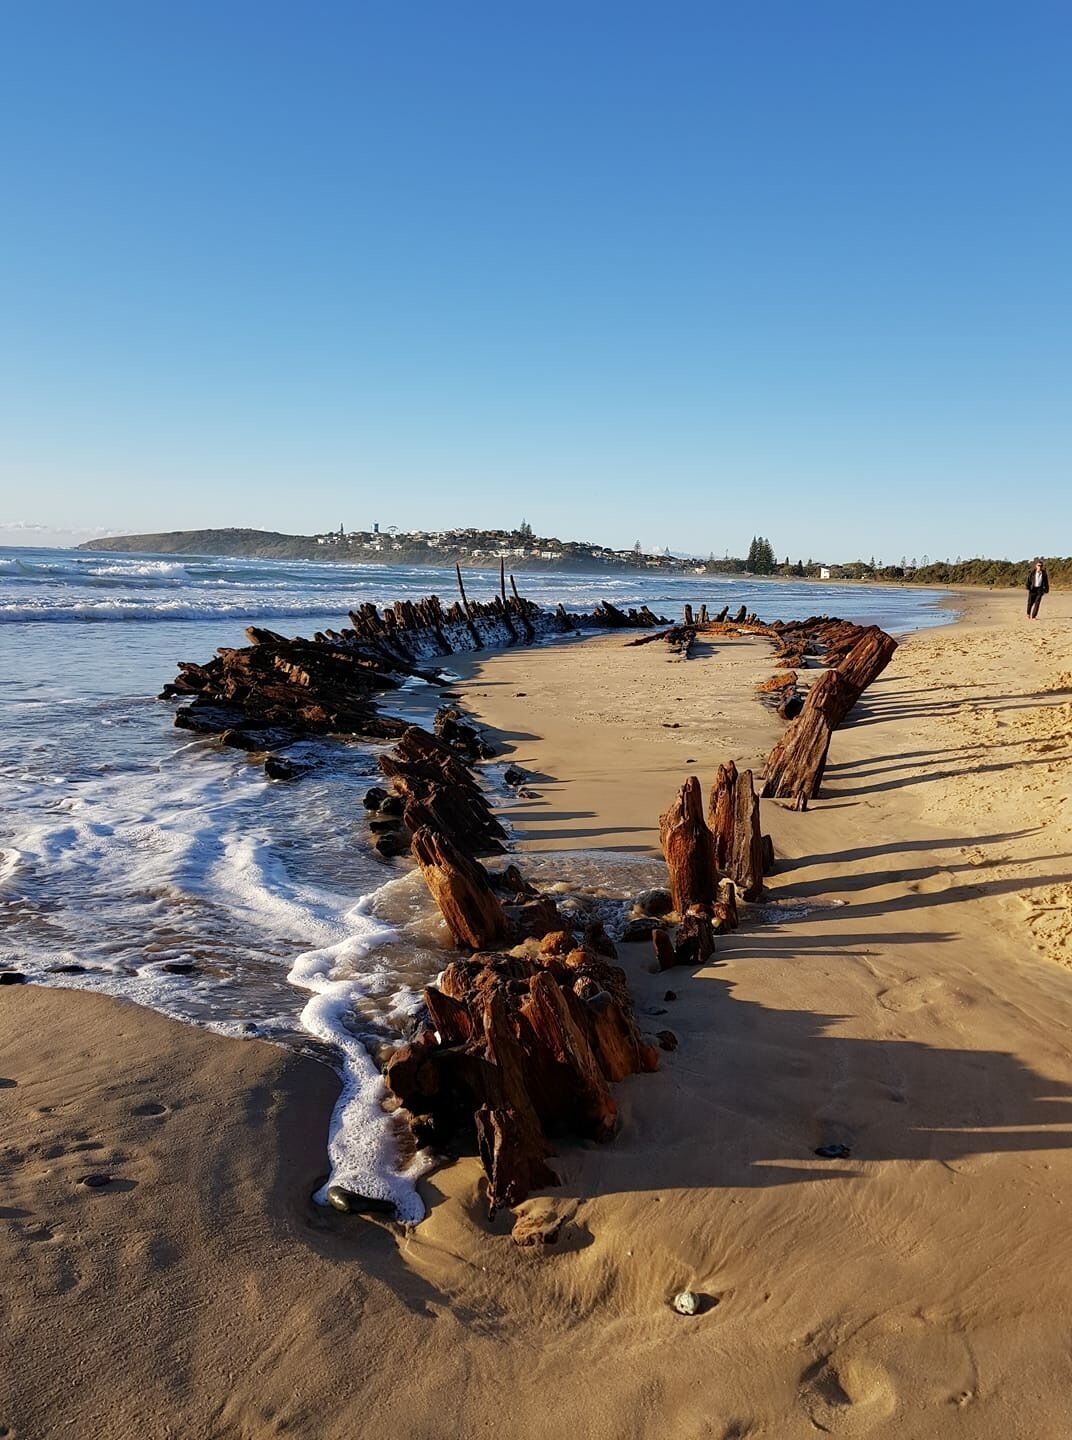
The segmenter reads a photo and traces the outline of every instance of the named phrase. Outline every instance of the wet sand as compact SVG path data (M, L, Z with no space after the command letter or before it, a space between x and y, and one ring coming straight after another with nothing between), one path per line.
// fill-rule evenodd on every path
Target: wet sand
M611 1146L568 1146L557 1160L564 1184L526 1202L567 1216L557 1248L520 1251L508 1238L510 1216L483 1222L477 1164L466 1160L422 1184L432 1212L412 1233L311 1209L336 1082L328 1070L263 1043L226 1040L96 996L19 987L0 989L0 1113L4 1168L0 1244L7 1302L0 1345L0 1423L21 1439L79 1431L97 1436L541 1436L566 1426L575 1437L807 1437L815 1434L1064 1438L1072 1424L1072 1286L1063 1257L1072 1204L1072 982L1069 928L1072 822L1072 597L1053 594L1030 626L1018 594L968 594L965 622L910 638L834 740L824 797L804 816L764 803L779 858L769 899L703 970L650 974L646 946L622 950L639 1007L681 1040L659 1072L618 1086L623 1128ZM690 769L708 784L719 761L757 762L778 729L749 691L771 669L763 642L736 641L683 662L615 636L486 658L462 684L467 705L510 737L514 760L542 777L511 813L525 848L650 848L659 812ZM683 1320L665 1302L685 1285L708 1297L702 1315ZM824 1162L812 1152L828 1142L847 1145L850 1158ZM117 1178L97 1191L78 1182L94 1171Z

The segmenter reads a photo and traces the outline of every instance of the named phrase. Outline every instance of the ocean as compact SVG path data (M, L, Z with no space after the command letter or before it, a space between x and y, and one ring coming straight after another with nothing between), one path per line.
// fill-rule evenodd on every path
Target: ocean
M206 661L218 646L242 644L250 622L297 634L345 624L348 610L361 603L454 594L454 571L427 568L0 548L0 968L18 970L37 983L97 990L230 1035L253 1035L313 1051L338 1068L345 1086L327 1138L332 1180L395 1201L401 1219L421 1218L414 1171L398 1171L390 1123L380 1108L382 1056L415 1023L422 988L442 969L444 932L417 876L382 861L369 847L361 796L376 779L377 747L325 740L304 742L288 753L316 762L298 784L273 783L247 756L173 728L173 705L155 698L182 660ZM520 592L539 603L586 611L602 598L680 618L682 603L746 606L767 620L830 613L900 633L949 621L940 592L894 587L776 583L727 577L560 574L521 574ZM566 888L598 896L607 907L660 878L661 866L647 855L570 855ZM497 575L470 570L465 583L472 599L495 594ZM563 856L526 858L526 873L562 876ZM486 778L493 793L500 781L493 764ZM391 700L392 711L409 703L405 693Z

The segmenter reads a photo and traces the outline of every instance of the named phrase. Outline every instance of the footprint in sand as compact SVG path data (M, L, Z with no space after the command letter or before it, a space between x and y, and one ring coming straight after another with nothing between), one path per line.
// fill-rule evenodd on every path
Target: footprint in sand
M852 1435L866 1433L890 1418L897 1407L897 1396L891 1377L880 1364L864 1356L841 1356L827 1355L814 1363L801 1377L799 1395L801 1405L817 1429L828 1432Z
M901 1311L882 1315L816 1361L801 1377L798 1394L801 1406L817 1429L837 1434L860 1435L881 1427L884 1433L922 1433L912 1426L912 1417L929 1410L936 1418L952 1407L962 1409L973 1401L979 1390L979 1377L974 1356L964 1335L943 1316L921 1312L907 1314ZM944 1434L944 1422L926 1433ZM897 1422L888 1423L896 1411Z
M949 872L943 870L907 884L906 889L911 892L925 895L944 892L952 887L956 882L956 877Z
M940 980L929 977L910 977L877 993L876 998L882 1007L893 1013L914 1012L932 1003L937 995L945 988Z

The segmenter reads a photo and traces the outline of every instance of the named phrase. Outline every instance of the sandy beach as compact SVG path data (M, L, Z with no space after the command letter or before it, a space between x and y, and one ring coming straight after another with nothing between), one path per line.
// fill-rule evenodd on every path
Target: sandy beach
M477 1161L464 1161L421 1182L430 1216L414 1230L321 1212L308 1199L325 1169L325 1131L339 1084L325 1066L262 1042L230 1040L89 994L13 986L0 990L0 1261L5 1279L0 1352L0 1436L191 1437L537 1437L565 1428L578 1440L839 1435L1064 1440L1072 1427L1072 1284L1064 1258L1072 1201L1072 596L1053 593L1030 624L1019 592L963 593L959 623L910 636L834 739L823 797L804 815L763 802L778 858L767 896L703 969L651 974L648 946L621 949L638 1008L680 1039L657 1073L620 1084L621 1132L609 1146L566 1146L556 1161L563 1183L522 1207L565 1217L557 1246L520 1250L509 1238L511 1215L485 1222ZM463 673L463 704L502 737L536 793L506 811L525 849L651 851L660 814L689 772L709 785L720 761L759 766L782 725L753 696L771 666L769 644L752 638L699 646L687 663L614 635L480 658ZM666 1303L685 1286L704 1296L703 1313L686 1320ZM820 1160L814 1150L842 1143L848 1159Z

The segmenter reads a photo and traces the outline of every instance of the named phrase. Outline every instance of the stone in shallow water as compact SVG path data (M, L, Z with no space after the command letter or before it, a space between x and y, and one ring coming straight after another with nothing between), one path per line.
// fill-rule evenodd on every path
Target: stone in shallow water
M685 1290L674 1296L671 1303L674 1310L684 1316L694 1316L699 1313L701 1306L701 1297L694 1292Z
M636 897L634 903L634 910L642 915L659 917L670 913L673 907L672 897L669 890L661 887L655 887L640 892Z
M27 983L27 976L20 972L8 970L0 973L0 985L13 985Z
M189 961L171 961L167 962L163 962L160 967L165 972L177 975L192 975L198 973L198 967L195 962Z
M375 1197L367 1197L337 1185L328 1187L327 1198L328 1204L338 1212L352 1214L376 1214L394 1217L396 1210L395 1204L391 1201Z
M264 762L264 769L269 778L284 781L292 781L300 778L308 772L309 766L299 764L282 756L269 755Z
M846 1159L851 1157L851 1151L848 1146L838 1143L832 1143L817 1147L813 1153L820 1158L829 1159Z

